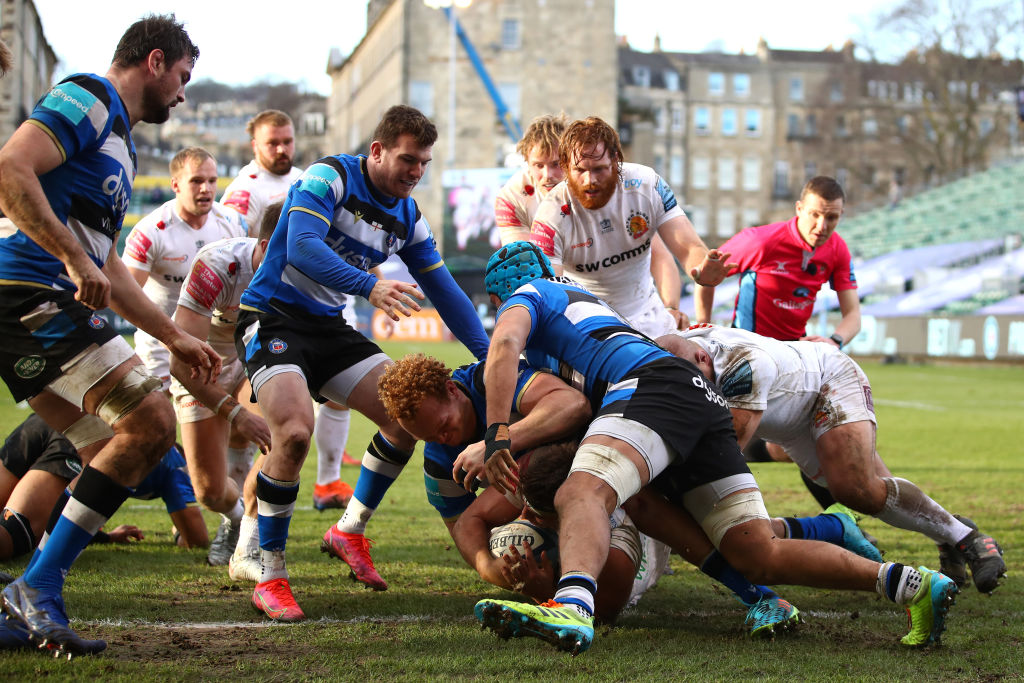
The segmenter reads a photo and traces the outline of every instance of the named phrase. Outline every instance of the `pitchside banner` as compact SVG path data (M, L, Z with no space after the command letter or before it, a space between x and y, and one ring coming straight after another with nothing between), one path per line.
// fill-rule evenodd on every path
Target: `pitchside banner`
M500 245L500 235L494 217L494 203L500 188L520 169L516 168L484 168L445 171L442 176L444 195L443 257L447 260L462 261L464 257L487 260Z

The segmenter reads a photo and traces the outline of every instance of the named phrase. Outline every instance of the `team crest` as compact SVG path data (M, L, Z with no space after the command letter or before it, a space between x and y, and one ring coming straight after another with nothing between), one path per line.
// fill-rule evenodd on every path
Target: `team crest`
M89 326L94 329L101 329L106 325L106 321L102 318L96 315L92 315L88 321Z
M31 379L41 374L46 365L46 361L41 357L37 355L33 355L20 358L13 366L15 372L21 379Z
M282 353L286 350L288 346L286 342L278 338L273 338L268 344L268 349L271 353L278 354Z
M649 220L647 216L641 212L632 210L630 216L627 222L627 230L632 238L636 240L646 234L649 230Z

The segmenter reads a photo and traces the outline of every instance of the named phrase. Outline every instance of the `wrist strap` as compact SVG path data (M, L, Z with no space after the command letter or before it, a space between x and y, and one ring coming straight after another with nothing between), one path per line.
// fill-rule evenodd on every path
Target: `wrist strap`
M237 415L242 409L242 405L237 403L227 416L227 420L231 425Z
M231 394L229 393L223 396L217 403L213 409L214 413L219 414L219 410L228 399L231 398Z
M486 463L494 453L500 450L510 450L511 446L510 437L508 431L509 424L505 422L496 422L488 426L484 436L485 446L485 453L484 462ZM504 427L504 432L500 435L505 438L499 438L499 432Z

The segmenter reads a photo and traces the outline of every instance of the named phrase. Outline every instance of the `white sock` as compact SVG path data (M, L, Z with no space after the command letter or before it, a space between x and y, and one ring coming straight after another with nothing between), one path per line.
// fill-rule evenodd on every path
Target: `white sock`
M231 511L223 515L226 519L230 521L233 527L237 527L243 518L244 514L244 505L242 500L240 497Z
M283 578L287 579L288 577L284 550L276 551L272 551L260 549L261 563L261 574L260 583L275 579Z
M229 447L227 450L227 476L237 483L239 491L243 490L245 480L252 466L256 449L255 444L250 443L241 448L233 448Z
M375 509L366 506L353 497L350 501L342 516L335 526L340 532L356 534L364 534L367 523L374 513Z
M256 554L259 549L258 524L258 518L244 515L241 519L240 526L238 543L234 552L235 556L242 557Z
M317 485L324 485L340 479L340 469L349 431L351 413L348 409L338 410L325 405L320 405L316 419L314 433L314 439L318 454L317 469Z
M909 604L917 594L923 582L923 578L919 572L911 566L903 565L902 572L897 584L894 601L896 604L905 605ZM876 583L876 591L883 597L888 599L889 595L886 589L887 579L890 569L895 563L885 562L880 565Z
M905 479L896 477L883 478L887 488L887 497L883 509L875 516L880 520L894 527L919 532L937 543L953 545L962 540L973 530L955 518L913 483Z

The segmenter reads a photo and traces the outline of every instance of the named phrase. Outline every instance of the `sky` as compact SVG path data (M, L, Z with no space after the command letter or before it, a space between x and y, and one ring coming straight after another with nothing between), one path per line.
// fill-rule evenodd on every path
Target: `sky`
M292 81L304 83L307 89L327 95L331 85L325 69L331 47L338 47L346 55L358 44L366 29L366 0L328 0L316 3L315 20L310 20L312 4L299 5L296 12L284 12L280 0L173 0L104 0L101 15L90 9L92 4L73 0L36 0L46 38L61 59L55 77L79 71L104 73L123 30L145 13L175 12L201 51L192 79L211 78L228 84L244 84L262 80L273 82ZM616 33L625 35L635 50L652 50L655 34L660 28L663 51L701 51L713 44L718 50L754 52L760 36L775 48L820 50L831 44L838 49L848 38L864 35L874 13L894 0L864 0L854 3L836 3L829 13L808 11L807 3L794 0L732 0L699 4L672 0L616 0ZM83 40L82 22L91 22L87 38Z

